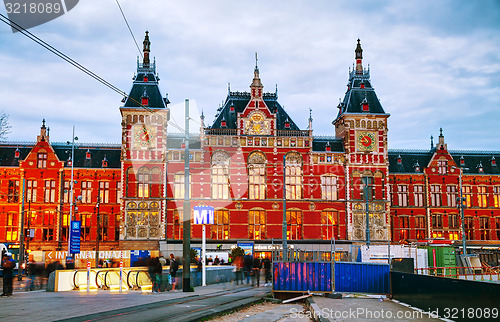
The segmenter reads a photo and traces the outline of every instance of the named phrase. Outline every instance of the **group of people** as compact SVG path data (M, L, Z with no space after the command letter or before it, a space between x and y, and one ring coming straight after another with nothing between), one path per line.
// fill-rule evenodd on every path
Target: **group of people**
M162 274L163 266L167 265L167 260L162 256L149 259L147 266L148 266L148 272L150 276L151 280L153 284L152 291L153 293L157 293L161 292L162 288ZM176 275L179 267L178 263L173 254L170 254L169 265L170 263L170 269L169 271L171 279L172 287L172 291L177 291L176 289L177 283L177 279Z
M258 257L253 257L249 255L244 256L235 258L233 262L234 266L235 278L235 284L243 283L244 277L246 280L246 284L250 284L250 281L252 286L260 286L261 274L261 269L264 269L264 273L265 283L266 287L271 281L271 262L267 257L262 260Z

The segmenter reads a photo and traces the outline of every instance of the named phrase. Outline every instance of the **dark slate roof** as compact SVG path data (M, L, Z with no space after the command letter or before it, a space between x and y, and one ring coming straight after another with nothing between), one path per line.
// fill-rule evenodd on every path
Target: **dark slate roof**
M322 137L314 137L312 147L314 152L325 152L327 144L329 144L331 148L331 152L345 153L344 148L343 140L338 138L332 137L320 136Z
M214 123L210 128L213 129L218 129L222 128L227 129L237 129L237 113L242 113L250 100L251 96L249 92L230 92L227 97L224 105L218 108ZM281 106L277 100L277 93L263 93L263 99L268 108L271 113L277 113L277 122L276 126L277 130L300 130L299 128ZM285 123L287 119L290 124L290 128L285 128ZM226 127L221 127L221 121L226 120ZM234 106L234 112L231 111L231 106Z
M182 146L183 141L184 143L185 135L181 133L168 133L167 136L167 148L168 150L172 150L183 149ZM199 133L190 133L189 141L190 143L189 148L192 149L201 149L201 143L199 135Z
M460 160L462 157L465 163L463 167L469 170L464 170L464 174L475 174L500 175L500 166L497 161L500 160L500 151L470 151L450 150L448 151L457 165L460 166ZM388 154L389 158L389 173L416 173L414 166L417 162L420 167L420 173L422 173L424 167L426 167L430 161L436 149L432 149L430 150L389 150ZM497 164L495 167L492 162L492 161L493 157ZM483 168L483 172L478 171L481 164ZM398 157L401 157L401 164L398 164Z
M120 157L121 150L119 144L77 144L74 151L75 157L74 167L79 168L102 168L102 159L106 158L108 162L107 168L115 168L119 169L121 164ZM24 160L35 145L35 142L2 142L0 145L0 166L19 166L19 160L20 160ZM65 166L68 167L67 162L71 155L71 145L55 142L51 144L59 160L65 162ZM20 149L20 156L18 161L15 157L16 149ZM86 159L86 154L87 150L91 152L91 159Z
M145 66L142 64L138 63L138 68L137 75L135 76L131 91L125 102L123 107L128 108L136 108L141 107L141 97L145 95L150 98L148 107L153 109L166 108L169 102L167 98L163 98L159 89L159 77L155 73L155 63ZM147 76L147 82L144 82L144 77Z

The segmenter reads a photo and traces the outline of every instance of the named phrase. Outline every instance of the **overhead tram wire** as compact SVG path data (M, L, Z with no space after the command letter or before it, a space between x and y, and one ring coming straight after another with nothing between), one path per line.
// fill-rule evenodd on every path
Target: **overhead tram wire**
M128 95L126 93L85 67L74 60L60 51L36 36L19 25L4 15L0 13L0 21L1 21L15 29L25 36L59 57L96 80L122 96L133 101L143 108L150 112L155 113L155 111L144 105Z
M118 6L124 20L132 37L141 57L142 59L143 57L143 53L142 53L134 35L129 24L123 11L118 1L119 0L116 0L116 2Z

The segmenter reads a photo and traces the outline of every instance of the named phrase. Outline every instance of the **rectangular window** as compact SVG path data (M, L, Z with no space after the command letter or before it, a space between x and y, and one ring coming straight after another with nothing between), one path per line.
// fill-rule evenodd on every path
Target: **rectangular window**
M121 194L122 184L121 182L117 182L116 185L116 201L117 203L121 203Z
M450 207L457 207L458 188L457 187L456 185L448 185L446 186L447 192L447 205Z
M47 153L38 153L37 156L37 168L45 169L47 166Z
M50 241L54 240L54 229L50 228L42 228L42 240L45 241Z
M474 240L474 226L473 217L469 216L465 216L465 223L464 223L466 234L466 239L469 240Z
M451 214L448 216L449 222L449 229L454 229L454 230L459 228L459 215L457 214Z
M141 198L149 198L150 194L150 186L151 182L150 173L144 170L142 171L140 170L138 174L138 197Z
M497 240L500 240L500 217L496 217L495 222L496 220L496 236Z
M225 167L217 166L212 166L212 199L229 199L229 180L227 170Z
M8 183L8 192L7 201L10 203L17 203L19 200L19 181L15 180L9 180Z
M493 189L493 197L494 207L499 208L500 208L500 186L494 186Z
M435 229L442 229L443 227L443 219L442 214L433 214L431 215L432 221L432 228Z
M447 174L447 168L448 162L446 161L438 161L438 173L441 174Z
M368 191L368 195L367 196L368 200L373 200L374 196L374 190L373 177L363 177L360 183L360 188L359 186L360 192L360 196L362 200L366 200L365 191Z
M286 212L287 222L287 238L290 240L297 240L302 239L302 212L299 210L289 210Z
M6 231L6 241L11 242L17 242L19 241L18 234L18 228L19 226L18 217L17 213L9 213L7 214Z
M409 216L401 216L400 218L399 216L400 227L399 225L400 231L400 240L406 240L410 238L409 233L409 227L410 229L409 220Z
M397 186L398 192L398 205L401 207L407 207L408 205L408 186L406 185L399 185Z
M92 186L92 182L90 181L82 181L81 184L81 195L82 199L81 202L84 203L91 203Z
M302 199L302 170L300 165L291 165L286 167L285 179L286 181L286 199L295 200Z
M212 233L212 239L219 240L225 239L229 239L229 211L227 210L216 210L214 213L214 223L212 226L211 235Z
M184 173L176 173L178 174L174 174L174 198L177 199L184 199L185 191L185 177ZM191 198L192 191L191 187L194 185L190 184L189 186L189 190L190 196ZM190 183L192 183L192 177L190 174L189 180L190 178Z
M66 181L68 180L64 181L63 201L63 203L70 203L70 198L71 192L70 181Z
M100 181L99 184L99 191L100 203L104 203L105 204L109 203L110 181Z
M419 207L423 207L424 205L424 186L422 185L414 185L414 206Z
M182 240L183 238L183 211L181 210L176 209L174 210L173 223L173 238L177 240Z
M253 199L255 200L262 199L266 199L266 181L265 164L251 164L248 169L249 173L248 181L249 179L249 199Z
M416 216L415 218L416 238L420 240L426 238L426 227L427 229L426 223L425 216Z
M472 187L470 186L462 186L462 197L465 198L465 202L464 203L466 207L470 208L472 205Z
M249 240L260 240L266 238L266 214L265 210L249 210Z
M27 183L26 196L27 202L36 202L37 188L37 181L35 180L27 180L26 185Z
M329 200L331 201L338 200L338 191L337 180L337 176L331 175L325 175L321 177L321 179L322 199L325 200Z
M441 186L439 185L432 185L430 186L431 198L431 206L434 207L440 207L441 205Z
M480 217L479 219L480 237L481 240L489 240L490 238L490 232L489 217Z
M488 207L488 203L487 201L488 197L487 192L487 187L485 186L477 186L478 192L477 196L478 204L479 207L484 208Z
M321 215L322 237L323 240L329 240L338 238L338 212L336 211L322 211Z
M44 202L49 203L55 203L56 191L56 181L54 180L45 180L44 198Z

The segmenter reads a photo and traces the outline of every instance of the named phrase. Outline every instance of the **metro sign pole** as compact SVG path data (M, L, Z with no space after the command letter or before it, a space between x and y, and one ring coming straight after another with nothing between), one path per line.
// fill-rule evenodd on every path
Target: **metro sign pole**
M199 206L194 208L194 224L202 224L202 252L201 256L202 264L202 286L206 286L206 264L205 260L206 254L206 229L205 224L214 224L214 208L209 206Z

